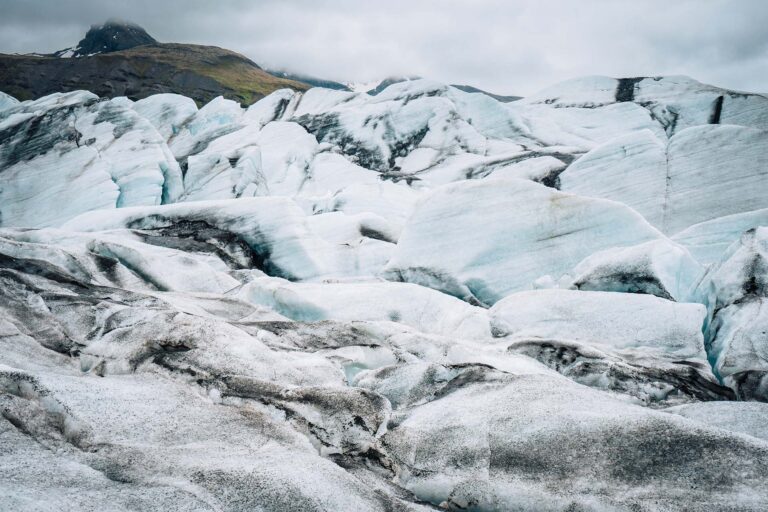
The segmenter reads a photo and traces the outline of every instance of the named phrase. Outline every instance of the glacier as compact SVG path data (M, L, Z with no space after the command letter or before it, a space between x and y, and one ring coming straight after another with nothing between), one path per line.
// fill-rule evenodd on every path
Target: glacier
M560 175L561 189L575 193L620 201L634 208L657 227L668 234L678 233L694 225L726 216L760 209L762 205L762 185L765 181L768 161L762 148L768 146L768 131L734 125L701 125L678 131L665 145L649 131L641 131L607 143L587 153ZM732 171L724 175L722 169L727 165ZM716 154L705 148L720 147Z
M279 90L247 107L221 97L199 107L192 99L168 92L135 101L76 91L21 102L0 92L0 510L538 511L656 511L764 510L768 497L768 103L765 95L726 90L679 76L630 78L582 77L508 103L423 78L394 83L375 95L327 89Z
M570 288L591 291L605 291L649 294L681 302L704 302L706 298L701 296L699 284L705 273L705 267L696 260L687 249L666 239L658 239L632 246L613 248L591 254L572 269L572 282L563 282Z

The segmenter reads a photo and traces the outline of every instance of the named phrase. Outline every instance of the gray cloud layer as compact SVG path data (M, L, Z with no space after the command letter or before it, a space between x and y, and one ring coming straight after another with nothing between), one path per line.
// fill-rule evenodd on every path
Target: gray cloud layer
M636 76L668 74L686 74L707 83L743 90L768 93L768 0L398 0L378 1L326 0L206 0L0 0L0 52L52 51L76 44L89 26L115 16L141 24L160 41L211 44L238 51L269 67L283 67L329 79L366 81L394 74L415 74L450 83L467 83L502 94L527 94L561 80L582 75Z

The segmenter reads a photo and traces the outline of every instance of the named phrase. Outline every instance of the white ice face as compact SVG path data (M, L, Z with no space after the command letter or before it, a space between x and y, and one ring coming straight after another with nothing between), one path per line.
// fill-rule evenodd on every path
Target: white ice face
M4 110L16 106L20 102L13 97L0 91L0 110Z
M133 108L136 112L150 122L167 142L181 131L182 127L199 111L193 99L176 94L166 93L151 96L134 103Z
M714 371L726 384L733 388L741 399L765 399L768 388L768 345L765 341L768 327L768 315L765 310L768 294L768 227L758 227L747 231L725 251L719 262L712 266L700 284L700 289L710 294L713 315L712 325L708 332L709 355L714 362Z
M702 331L706 318L706 308L701 304L679 303L643 294L619 293L552 289L527 291L509 295L489 309L494 336L503 336L516 341L536 339L573 341L619 353L623 351L639 359L655 353L662 353L668 357L680 360L706 361Z
M81 213L94 210L143 205L156 205L176 201L182 192L181 170L164 140L150 123L131 109L131 105L122 100L100 101L91 93L75 92L50 96L31 102L23 102L0 113L0 128L5 133L0 181L3 197L0 207L0 218L3 225L31 227L56 226Z
M694 225L674 235L673 240L687 247L695 258L701 263L707 265L717 262L733 242L739 239L742 233L761 226L768 226L768 210L766 208L737 214L728 215Z
M470 301L490 305L512 292L529 289L534 281L543 275L563 276L583 258L597 251L662 238L661 234L630 208L614 202L565 194L539 184L517 179L499 179L456 182L437 189L422 200L413 213L400 236L396 250L385 270L385 277L392 280L411 282L431 287Z
M332 283L293 283L273 278L262 278L251 281L237 294L244 300L265 306L293 320L304 321L336 320L341 321L373 321L401 323L425 333L480 340L491 338L486 310L468 304L460 300L430 289L408 283L374 282Z
M620 201L634 208L665 233L673 235L696 224L759 209L765 206L765 191L768 174L768 157L763 149L768 146L768 131L736 126L705 125L679 131L665 143L646 130L613 140L587 153L560 175L561 189L580 194Z
M82 90L22 102L0 95L0 509L372 511L483 510L764 510L768 497L768 404L768 355L768 98L723 90L683 77L631 78L584 77L509 104L429 80L403 80L374 95L325 89L276 91L247 108L220 97L201 107L182 95L103 99Z
M696 289L704 273L704 267L697 262L685 248L665 239L658 239L630 247L608 249L592 254L577 265L570 274L573 278L569 284L572 288L590 291L609 291L647 294L681 302L700 302L706 299Z
M639 130L613 139L593 149L578 159L559 175L561 190L587 196L600 197L624 203L636 210L655 226L662 228L667 182L667 158L666 139L659 139L651 130Z

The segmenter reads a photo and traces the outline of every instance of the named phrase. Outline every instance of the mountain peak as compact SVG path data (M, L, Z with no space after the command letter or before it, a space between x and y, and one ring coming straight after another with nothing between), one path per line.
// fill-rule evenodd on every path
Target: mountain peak
M66 57L82 57L96 54L109 53L128 49L139 46L158 43L158 42L141 27L133 23L115 19L111 19L100 25L92 25L84 37L76 47L57 52L55 56Z

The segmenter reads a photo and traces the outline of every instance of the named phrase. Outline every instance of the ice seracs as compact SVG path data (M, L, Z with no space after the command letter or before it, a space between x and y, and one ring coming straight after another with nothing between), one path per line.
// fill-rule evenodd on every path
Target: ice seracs
M0 225L34 227L59 225L80 213L99 209L141 205L155 205L176 200L182 190L181 173L179 166L160 136L150 123L118 100L100 102L95 95L83 91L49 96L35 101L22 103L0 112L0 127L3 143L0 161L3 171L0 177ZM58 208L50 208L55 201Z
M197 113L198 109L193 99L176 94L167 93L158 94L136 101L132 107L137 113L149 121L167 141L180 132L183 126Z
M673 134L688 127L709 124L737 125L762 129L768 129L768 117L766 111L768 100L764 95L727 90L703 84L685 76L645 78L635 83L632 100L648 108L657 119L664 124L668 133Z
M374 225L364 219L347 218L343 213L337 216L354 232L339 233L313 224L296 202L284 197L259 197L233 200L189 202L151 208L127 208L84 214L66 223L65 229L84 231L100 231L127 228L139 232L147 243L165 244L168 238L179 238L175 246L183 250L222 253L228 259L234 259L241 268L256 269L274 277L281 277L295 280L332 279L351 277L372 277L380 271L393 247L391 241L381 240L371 231L366 234L365 227ZM204 243L208 246L196 245L186 239Z
M593 76L573 79L552 86L522 100L521 104L536 104L549 105L559 108L595 108L617 103L632 102L648 110L650 115L659 122L670 136L682 129L705 124L729 124L766 129L768 121L766 113L768 98L761 94L754 94L728 90L704 84L685 76L647 77L622 78L618 79L601 76Z
M690 81L684 86L676 79L617 80L600 78L565 85L518 102L503 104L488 96L469 93L428 80L414 80L394 84L376 96L316 88L304 93L279 90L246 109L220 97L199 109L190 99L172 94L160 94L133 103L123 97L106 102L111 110L130 109L151 123L168 146L150 142L163 153L163 203L267 195L301 196L307 205L360 183L370 184L378 180L392 181L403 190L426 189L459 180L515 176L581 194L624 201L669 235L709 218L701 212L711 211L714 216L737 214L752 208L760 200L743 197L722 211L683 199L692 184L718 177L721 168L732 164L742 170L733 175L735 181L709 195L746 192L760 196L761 156L751 157L745 148L761 144L759 132L750 132L747 126L762 127L759 121L763 96L720 92L732 100L750 103L743 116L733 109L729 122L746 126L741 129L702 125L715 122L694 116L674 130L675 137L667 144L666 125L648 107L652 101L666 106L672 96L683 98L715 89ZM158 181L142 173L129 180L126 169L108 170L123 196L148 197ZM718 141L704 144L698 131L684 139L685 127L704 130ZM56 108L58 101L35 102L37 111ZM185 180L180 188L173 160L177 161ZM87 209L109 207L106 198ZM37 173L26 171L36 183ZM24 127L14 122L14 132ZM100 146L109 142L99 136ZM335 170L346 167L344 176Z

